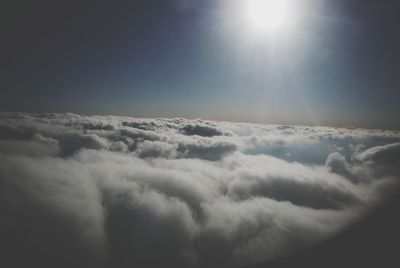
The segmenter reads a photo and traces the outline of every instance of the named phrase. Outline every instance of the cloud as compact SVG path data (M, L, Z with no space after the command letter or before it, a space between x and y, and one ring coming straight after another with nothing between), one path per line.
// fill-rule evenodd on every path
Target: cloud
M397 189L399 179L400 133L393 131L296 126L262 125L182 119L142 119L108 116L83 116L72 114L40 114L0 113L0 237L0 250L6 257L0 260L0 265L6 267L24 267L33 265L44 267L213 267L245 265L278 257L304 249L333 235L360 218Z
M235 196L245 200L253 197L262 196L268 197L278 201L289 201L294 204L317 209L337 209L358 203L360 197L355 186L342 178L326 171L320 167L312 167L306 166L296 163L288 163L284 161L266 156L251 157L247 156L234 171L233 179L229 185L228 194Z
M351 169L350 165L347 162L345 158L342 154L338 152L334 152L334 153L329 154L325 164L329 171L336 174L341 175L346 178L354 182L358 182L358 179L360 179L360 177L355 175Z
M79 164L63 160L45 157L46 161L40 159L24 156L10 156L0 155L0 162L1 177L0 182L0 210L2 217L0 225L0 234L2 238L0 248L2 252L2 266L15 267L22 267L31 264L48 267L55 265L60 267L94 265L102 263L106 255L105 250L104 215L101 203L101 198L94 182L88 175L83 173Z
M196 135L204 137L208 137L219 136L223 135L223 132L220 130L214 127L203 124L204 125L198 124L189 124L181 128L182 133L183 133L186 135Z
M391 167L400 167L400 143L394 143L386 145L374 147L364 151L358 155L358 159L364 162L367 162L371 164L377 165L381 165L388 168Z
M7 154L17 154L35 156L55 156L59 154L59 150L58 141L54 139L50 138L46 138L39 134L34 134L30 140L0 139L0 152Z

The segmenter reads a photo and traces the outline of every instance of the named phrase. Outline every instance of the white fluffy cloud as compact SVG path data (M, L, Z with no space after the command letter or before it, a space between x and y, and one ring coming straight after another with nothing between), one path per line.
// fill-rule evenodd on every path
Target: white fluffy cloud
M63 267L166 267L214 267L243 265L267 260L303 249L327 238L358 219L396 189L400 175L400 133L393 131L297 126L258 125L181 119L137 119L128 117L98 116L89 117L72 114L47 114L37 115L14 113L0 113L0 232L0 249L7 257L0 261L0 265L7 262L7 267L25 266L29 264Z

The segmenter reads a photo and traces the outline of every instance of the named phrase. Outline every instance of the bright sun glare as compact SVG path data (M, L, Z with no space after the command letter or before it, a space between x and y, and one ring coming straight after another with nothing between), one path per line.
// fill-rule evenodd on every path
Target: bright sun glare
M287 0L249 0L248 5L248 15L251 23L253 27L259 30L265 30L276 31L282 27L285 23L287 19Z

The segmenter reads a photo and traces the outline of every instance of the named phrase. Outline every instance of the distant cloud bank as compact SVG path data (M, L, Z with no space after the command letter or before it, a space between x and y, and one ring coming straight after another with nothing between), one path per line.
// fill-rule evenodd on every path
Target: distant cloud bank
M304 249L327 238L358 219L365 213L397 190L400 177L400 132L393 131L296 126L262 125L180 119L139 119L128 117L102 116L82 116L74 114L40 114L0 113L0 250L5 257L0 259L1 267L146 267L216 267L245 265L267 260Z

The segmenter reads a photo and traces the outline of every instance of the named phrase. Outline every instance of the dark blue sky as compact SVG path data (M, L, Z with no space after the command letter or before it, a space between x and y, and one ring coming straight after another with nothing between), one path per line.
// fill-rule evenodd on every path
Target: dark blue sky
M239 121L389 128L400 128L399 84L400 80L400 6L396 1L348 0L331 1L325 0L290 0L290 5L296 6L291 28L272 35L253 35L241 16L245 0L176 0L172 1L134 0L128 1L12 1L2 7L2 38L0 84L1 91L0 110L32 112L71 112L93 114L115 114L145 117L195 117Z

